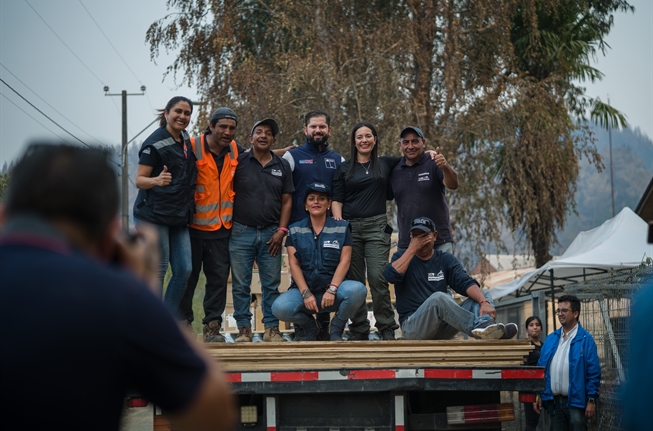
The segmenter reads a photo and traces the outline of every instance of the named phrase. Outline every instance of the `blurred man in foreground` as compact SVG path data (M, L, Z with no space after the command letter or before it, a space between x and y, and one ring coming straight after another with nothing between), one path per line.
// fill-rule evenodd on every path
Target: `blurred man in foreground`
M0 381L4 396L0 411L0 428L5 429L26 429L117 430L124 398L128 389L135 389L164 410L176 428L187 430L229 430L234 420L234 404L227 385L216 364L191 341L187 340L163 304L145 284L156 285L156 234L145 227L131 239L119 238L117 178L104 155L98 151L63 145L32 146L14 169L0 218L3 225L0 246Z

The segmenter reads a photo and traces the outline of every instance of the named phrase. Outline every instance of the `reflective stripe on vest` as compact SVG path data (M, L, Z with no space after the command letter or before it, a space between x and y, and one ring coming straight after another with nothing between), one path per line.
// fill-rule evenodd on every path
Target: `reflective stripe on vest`
M210 154L205 154L205 136L201 135L190 139L194 151L197 159L198 175L195 197L195 213L191 227L199 230L214 231L223 226L228 229L232 226L234 192L233 187L233 178L237 164L238 150L235 140L230 143L230 152L224 156L223 169L219 174L214 157Z

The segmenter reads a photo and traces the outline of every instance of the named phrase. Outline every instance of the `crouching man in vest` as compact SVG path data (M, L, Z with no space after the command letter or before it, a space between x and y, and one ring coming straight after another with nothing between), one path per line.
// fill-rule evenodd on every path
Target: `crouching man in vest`
M226 304L227 282L230 269L229 246L229 239L232 222L234 195L233 179L238 161L238 155L247 150L234 141L238 118L234 111L226 107L221 107L214 112L204 134L191 138L192 147L197 159L198 174L195 196L195 213L190 229L192 260L192 270L186 291L180 305L180 315L190 324L194 319L192 303L194 293L202 266L206 279L206 284L203 305L205 315L203 319L203 342L225 342L224 337L220 333L222 317Z
M303 206L310 216L291 225L286 244L292 281L290 289L277 298L272 307L273 314L282 321L295 322L295 341L315 341L318 328L313 314L325 312L337 312L331 321L329 331L331 341L341 341L346 324L365 301L367 293L366 287L358 281L345 279L350 265L353 241L348 221L338 221L326 215L331 203L330 187L321 183L311 183L306 186Z

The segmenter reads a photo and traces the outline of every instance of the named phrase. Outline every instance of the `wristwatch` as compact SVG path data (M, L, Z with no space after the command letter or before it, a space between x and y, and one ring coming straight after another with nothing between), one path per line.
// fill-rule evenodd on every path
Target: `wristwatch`
M332 294L332 295L336 295L337 289L338 288L334 285L328 285L326 292Z
M588 402L589 403L595 404L596 402L595 398L590 398L587 400Z

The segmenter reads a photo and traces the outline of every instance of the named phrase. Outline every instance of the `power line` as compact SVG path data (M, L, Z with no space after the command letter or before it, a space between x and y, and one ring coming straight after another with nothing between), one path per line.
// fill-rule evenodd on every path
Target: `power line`
M143 85L141 80L137 76L122 56L99 25L90 12L86 7L82 1L83 0L79 0L79 2L87 13L96 26L119 57L135 78L141 85Z
M72 121L42 98L33 90L19 78L8 69L5 65L0 62L0 66L1 66L6 70L17 80L27 88L37 97L52 109L80 130L96 141L98 144L102 145L102 142L101 142Z
M92 148L90 145L78 138L59 124L38 108L7 83L4 79L0 78L0 82L1 82L27 103L45 117L65 132L87 147ZM122 166L114 161L107 158L110 161L118 166Z
M15 106L17 108L27 115L29 117L56 136L63 141L67 143L72 145L73 144L60 136L55 132L36 119L36 118L31 115L10 99L4 94L0 92L0 95Z
M103 86L105 84L75 53L63 40L45 20L36 10L29 2L28 0L24 0L36 14L45 24L66 47L78 60Z

